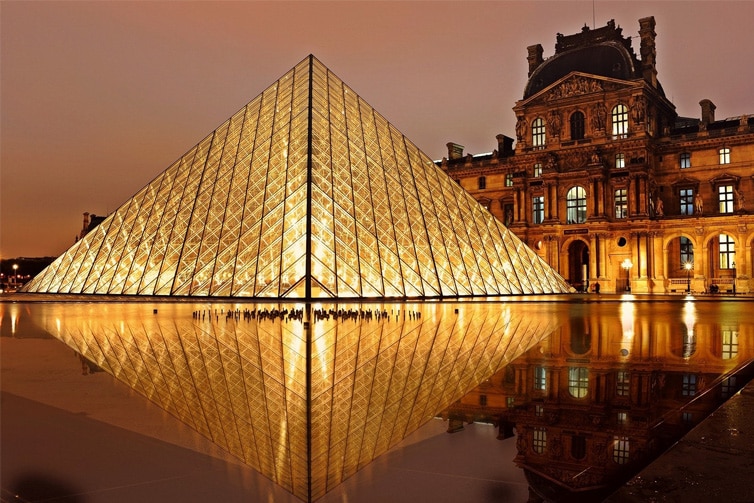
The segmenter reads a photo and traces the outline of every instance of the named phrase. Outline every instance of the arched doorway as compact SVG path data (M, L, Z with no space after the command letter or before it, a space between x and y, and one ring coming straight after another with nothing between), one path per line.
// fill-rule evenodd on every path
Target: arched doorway
M583 241L579 240L575 240L568 246L568 261L569 267L568 276L568 280L571 285L579 291L585 292L588 291L589 265L589 250L588 245Z

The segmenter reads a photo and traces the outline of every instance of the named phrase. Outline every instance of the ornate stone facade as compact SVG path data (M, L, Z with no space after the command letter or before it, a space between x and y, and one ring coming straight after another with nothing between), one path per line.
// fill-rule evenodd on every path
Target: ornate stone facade
M701 100L701 119L679 117L657 79L654 22L652 17L639 20L640 58L633 51L630 40L612 21L604 27L568 36L559 35L555 55L543 60L541 45L528 47L529 78L522 98L512 107L517 119L515 150L512 139L498 134L498 149L484 156L464 155L462 146L450 143L448 157L439 164L456 180L577 288L592 291L598 282L601 292L663 293L727 291L741 293L754 291L752 276L754 259L754 117L744 116L715 121L713 102Z

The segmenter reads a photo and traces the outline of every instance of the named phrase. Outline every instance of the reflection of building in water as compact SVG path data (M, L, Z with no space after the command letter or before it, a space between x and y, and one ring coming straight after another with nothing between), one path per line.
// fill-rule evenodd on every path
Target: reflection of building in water
M526 472L533 500L567 501L571 496L583 501L603 496L635 473L689 430L750 379L754 370L748 362L754 358L754 326L732 320L727 324L703 322L694 318L693 303L688 303L682 319L663 319L662 313L655 312L654 318L642 315L629 319L625 312L619 317L593 322L576 314L554 333L444 412L443 416L450 419L449 431L462 429L463 422L477 421L494 422L500 427L499 438L509 438L515 433L518 450L515 462Z
M280 304L250 306L176 303L49 303L35 315L35 321L82 356L82 371L104 370L304 501L314 501L384 453L556 328L558 319L533 304L452 303L349 305L315 305L316 316L310 316L304 305ZM11 314L25 311L11 307Z
M438 164L575 286L583 287L599 282L603 292L625 291L661 293L686 290L690 279L692 291L752 291L754 206L744 195L754 192L754 115L715 118L715 105L708 99L700 100L700 118L680 117L658 79L655 20L649 17L639 20L638 36L623 36L621 28L612 21L594 30L585 26L579 34L557 36L554 55L544 59L542 45L528 46L528 81L513 110L517 120L515 150L513 138L498 134L496 150L490 154L465 154L461 145L448 143L448 156Z

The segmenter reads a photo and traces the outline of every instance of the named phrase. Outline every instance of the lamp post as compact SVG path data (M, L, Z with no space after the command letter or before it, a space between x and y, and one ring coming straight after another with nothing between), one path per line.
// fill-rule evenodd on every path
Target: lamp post
M627 292L631 292L630 278L630 269L631 269L633 265L630 259L624 259L620 266L626 271L627 281L626 290Z
M684 265L685 270L686 268L687 274L687 285L686 294L690 294L691 290L690 285L690 272L693 268L693 264L690 262L686 262Z
M12 267L14 271L14 275L13 279L14 285L16 285L17 287L18 281L18 276L17 272L19 265L14 263L12 266Z

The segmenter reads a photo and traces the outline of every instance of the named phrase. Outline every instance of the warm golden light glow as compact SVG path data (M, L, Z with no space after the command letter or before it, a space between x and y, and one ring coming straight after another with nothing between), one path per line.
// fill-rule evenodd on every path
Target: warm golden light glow
M50 313L41 323L77 352L303 500L314 501L398 442L557 328L559 320L535 304L461 303L417 304L324 304L312 307L287 304L258 305L98 303L49 304ZM271 315L287 309L288 316Z
M81 293L119 295L290 298L329 298L423 298L558 293L571 291L566 282L394 127L315 58L305 59L175 162L29 283L25 291L45 293Z

